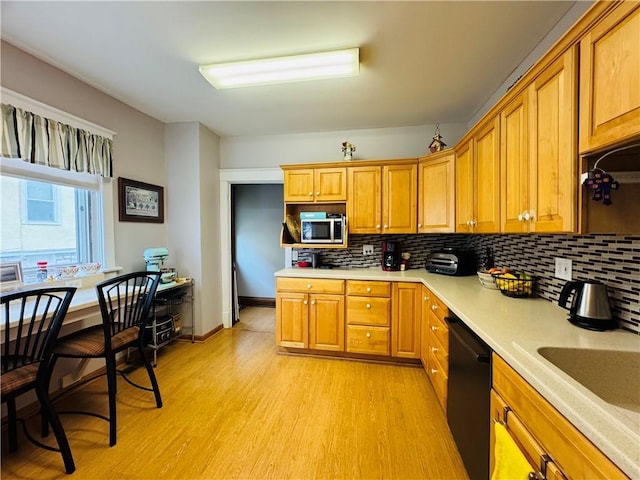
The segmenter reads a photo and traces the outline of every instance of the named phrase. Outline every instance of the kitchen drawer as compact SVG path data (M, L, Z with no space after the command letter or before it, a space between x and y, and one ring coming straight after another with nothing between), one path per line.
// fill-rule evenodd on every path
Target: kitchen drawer
M443 410L446 414L447 406L447 390L448 376L431 351L429 353L429 363L428 374L432 385Z
M347 282L346 291L347 295L383 297L390 297L391 289L391 282L369 281L358 281L348 280Z
M430 319L429 323L430 333L429 331L430 338L437 338L442 347L448 352L449 346L449 341L448 328L445 322L443 321L431 311L429 318Z
M362 325L389 326L390 320L390 309L391 301L389 298L369 297L361 297L347 296L346 308L348 325Z
M429 308L441 322L445 323L445 319L449 314L448 307L435 295L433 293L430 297L430 304Z
M387 327L377 327L353 325L348 325L346 330L347 340L347 352L358 353L386 355L390 355L390 329Z
M336 294L344 294L344 280L323 279L297 278L282 277L276 279L276 290L283 292L304 292L313 293Z
M448 377L448 364L449 366L448 350L444 347L436 336L432 335L430 339L428 349L431 356L436 359L440 367Z

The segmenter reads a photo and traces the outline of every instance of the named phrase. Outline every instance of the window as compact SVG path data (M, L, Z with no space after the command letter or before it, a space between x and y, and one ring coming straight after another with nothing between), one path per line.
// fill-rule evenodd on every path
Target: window
M33 165L14 159L2 159L2 171L0 175L0 210L2 219L0 229L0 263L21 261L24 283L37 282L37 262L47 261L47 275L55 277L63 266L93 262L105 263L103 216L103 199L100 177ZM22 162L13 168L5 168L6 163L13 166L15 162Z
M57 186L49 183L35 181L25 180L23 188L25 201L24 218L24 223L58 223L58 217ZM68 187L59 187L62 188L70 188Z

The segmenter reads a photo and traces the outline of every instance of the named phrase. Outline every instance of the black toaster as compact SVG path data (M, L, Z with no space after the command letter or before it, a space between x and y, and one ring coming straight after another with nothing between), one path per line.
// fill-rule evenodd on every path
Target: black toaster
M445 248L431 253L426 258L425 269L431 273L435 273L456 276L474 275L476 271L476 257L473 252L465 250L458 250L449 248Z

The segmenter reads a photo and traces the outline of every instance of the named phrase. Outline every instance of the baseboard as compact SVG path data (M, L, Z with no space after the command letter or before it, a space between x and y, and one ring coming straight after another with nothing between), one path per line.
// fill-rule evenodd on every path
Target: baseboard
M275 302L275 298L263 297L255 297L239 296L238 299L240 306L270 307L275 308L276 303Z

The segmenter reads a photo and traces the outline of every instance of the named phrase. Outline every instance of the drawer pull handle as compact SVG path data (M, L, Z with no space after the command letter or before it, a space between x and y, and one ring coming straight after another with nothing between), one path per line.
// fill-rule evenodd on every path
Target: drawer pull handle
M436 347L431 347L431 351L434 353L438 352L439 349Z
M431 326L431 330L435 332L436 331L438 330L438 327L434 325L435 326Z
M369 287L368 286L366 290L369 294L371 292L371 288Z
M425 295L423 298L423 299L425 302L429 300L428 296Z
M313 196L313 192L309 192L309 196Z
M372 337L371 336L371 333L367 332L365 336L368 338Z
M312 285L311 284L307 284L307 289L311 289Z
M371 308L371 305L370 304L366 304L366 308L369 309Z
M434 306L433 304L431 308L434 312L438 307L438 306L434 304Z
M438 370L436 369L431 369L431 374L435 375L436 374L438 373Z

